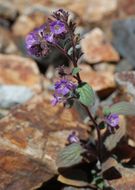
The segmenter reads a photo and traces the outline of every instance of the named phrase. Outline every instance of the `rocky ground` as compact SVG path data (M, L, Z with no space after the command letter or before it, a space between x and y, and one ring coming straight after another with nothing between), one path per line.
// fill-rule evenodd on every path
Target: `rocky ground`
M75 108L71 109L64 109L61 105L54 107L51 106L50 101L52 97L52 86L55 73L55 68L59 65L69 65L68 61L59 52L55 51L50 55L43 59L39 59L28 56L25 48L24 39L28 33L45 22L52 11L58 8L63 8L71 12L71 16L77 21L77 30L82 36L81 46L84 54L80 62L81 72L82 78L90 84L96 92L98 97L97 104L108 105L119 100L127 100L135 102L135 10L135 0L52 0L0 0L0 146L0 190L78 190L78 188L66 187L58 182L56 182L57 170L55 162L58 151L65 146L67 137L73 130L77 131L81 139L86 139L88 136L88 128L84 123L85 118L80 118ZM116 137L118 141L125 136L128 140L128 145L120 145L121 154L126 152L125 157L122 161L131 162L135 164L135 117L127 117L123 119L123 131L120 131L120 135ZM110 183L116 190L135 190L135 173L134 169L122 167L117 163L114 164L123 174L121 178L111 180ZM110 139L109 144L113 143L115 139ZM90 190L90 188L82 188L79 190ZM100 109L96 108L100 114Z

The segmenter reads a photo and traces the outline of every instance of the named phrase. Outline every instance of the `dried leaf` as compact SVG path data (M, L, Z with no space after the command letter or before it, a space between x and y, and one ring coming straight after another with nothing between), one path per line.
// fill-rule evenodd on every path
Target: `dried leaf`
M67 184L65 185L70 185L78 187L81 187L88 186L88 184L89 183L78 180L74 180L63 177L65 176L59 175L58 179L56 179L62 183Z

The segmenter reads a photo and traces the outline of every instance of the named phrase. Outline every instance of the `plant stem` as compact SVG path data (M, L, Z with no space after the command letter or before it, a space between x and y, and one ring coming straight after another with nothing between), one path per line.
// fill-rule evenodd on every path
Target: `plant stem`
M58 45L54 44L54 45L51 43L48 44L55 48L57 48L60 52L61 50L61 53L65 55L68 59L70 61L73 63L73 61L71 57L65 52L63 48L62 48Z
M72 44L73 50L73 65L75 68L78 67L77 62L78 61L77 58L76 53L76 49L74 40L74 36L73 32L69 29L68 24L67 26L68 30L70 34ZM76 76L77 76L78 83L80 84L82 81L79 73L78 72Z
M98 137L97 146L97 152L99 160L101 161L101 137L100 130L97 123L96 122L92 115L87 106L83 105L83 106L88 114L90 118L94 125L97 132L97 139ZM69 34L70 32L71 39L73 50L73 65L75 68L78 67L77 62L78 61L77 58L76 53L76 49L74 40L74 36L73 32L69 29ZM77 73L76 78L78 82L79 85L82 81L79 73Z
M93 123L97 132L97 139L98 137L97 146L97 151L99 159L100 163L102 159L101 152L101 145L102 145L101 141L101 137L100 130L97 123L96 122L94 118L88 108L88 107L82 104L82 105L85 109L87 111L88 115Z

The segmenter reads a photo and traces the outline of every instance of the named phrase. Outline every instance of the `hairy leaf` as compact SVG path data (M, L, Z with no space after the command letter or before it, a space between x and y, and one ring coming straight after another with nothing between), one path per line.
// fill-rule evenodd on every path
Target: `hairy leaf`
M86 106L93 106L95 102L95 95L93 90L92 87L91 87L85 82L81 83L78 87L77 90L76 90L79 96L79 101Z
M108 116L111 112L109 107L105 107L103 110L103 114L106 116Z
M82 155L80 155L86 151L81 145L77 143L74 143L66 147L62 150L61 151L58 155L58 157L56 163L58 167L59 168L63 168L72 166L77 164L81 162L82 160Z
M135 105L132 103L126 102L122 101L124 102L120 102L115 104L110 107L111 114L112 113L116 113L120 115L135 115Z

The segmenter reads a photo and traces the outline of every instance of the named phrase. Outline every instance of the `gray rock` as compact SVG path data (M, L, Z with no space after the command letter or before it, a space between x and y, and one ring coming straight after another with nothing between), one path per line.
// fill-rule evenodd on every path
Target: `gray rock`
M120 61L118 65L116 65L115 70L116 72L129 71L133 69L133 66L125 59L124 59Z
M112 27L112 31L114 36L113 41L113 43L115 47L123 57L127 59L131 65L135 67L135 19L133 18L129 18L131 19L123 20L114 21Z
M7 85L0 85L0 108L5 108L7 109L18 104L20 104L24 103L28 100L34 95L33 91L28 88L24 86Z
M17 15L17 10L12 2L13 1L9 1L3 0L5 1L0 1L0 17L1 17L11 20L15 20L15 19Z
M122 90L123 88L124 92L125 92L127 93L124 93L130 95L133 99L134 102L135 98L135 71L123 71L125 72L116 73L115 75L115 79L116 83L121 87Z

